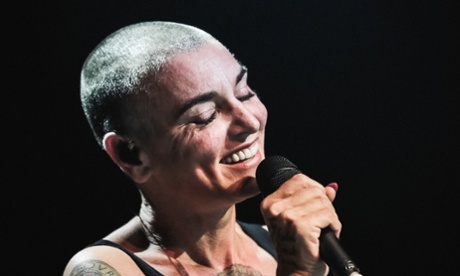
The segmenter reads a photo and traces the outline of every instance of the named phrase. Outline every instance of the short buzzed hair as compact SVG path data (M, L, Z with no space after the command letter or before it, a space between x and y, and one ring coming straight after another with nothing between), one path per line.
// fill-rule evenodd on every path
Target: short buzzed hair
M145 139L151 135L150 117L146 117L146 112L150 107L156 86L155 81L162 69L173 56L179 53L195 51L202 46L212 41L217 42L211 35L197 28L179 23L154 21L138 23L122 28L108 36L90 53L83 66L81 73L81 99L83 110L98 143L102 147L102 139L107 132L113 131L131 138Z

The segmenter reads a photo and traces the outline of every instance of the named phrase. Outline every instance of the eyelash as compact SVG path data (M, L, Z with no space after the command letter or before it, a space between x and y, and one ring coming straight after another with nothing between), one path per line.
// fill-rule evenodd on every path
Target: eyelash
M192 123L196 125L202 125L204 126L209 124L217 118L218 111L214 111L209 118L206 119L196 120L193 122Z
M250 91L247 95L237 98L239 101L243 102L248 100L256 95L255 93L251 92Z
M207 119L199 123L199 124L203 124L205 125L209 124L216 119L217 115L217 111L214 111L211 116Z

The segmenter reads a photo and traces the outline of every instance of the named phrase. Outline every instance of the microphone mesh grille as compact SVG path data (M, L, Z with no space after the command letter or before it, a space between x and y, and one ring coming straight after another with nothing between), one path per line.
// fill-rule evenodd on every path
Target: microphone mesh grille
M292 177L296 174L301 173L297 166L287 159L281 156L271 156L262 161L259 165L256 172L256 179L262 194L265 197L277 190L281 185Z

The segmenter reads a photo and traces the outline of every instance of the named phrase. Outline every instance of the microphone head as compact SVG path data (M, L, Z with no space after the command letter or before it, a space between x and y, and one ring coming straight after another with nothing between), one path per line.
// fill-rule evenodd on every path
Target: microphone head
M263 196L265 197L277 190L281 185L292 177L296 174L301 173L297 166L287 159L281 156L270 156L263 160L259 165L256 171L256 180L258 184L260 190Z

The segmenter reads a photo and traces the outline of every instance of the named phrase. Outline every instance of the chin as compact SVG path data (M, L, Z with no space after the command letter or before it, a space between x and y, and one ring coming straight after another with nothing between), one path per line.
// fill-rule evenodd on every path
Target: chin
M248 177L242 182L239 191L239 193L243 198L244 196L243 200L253 197L259 194L261 192L260 191L255 178L253 177Z

